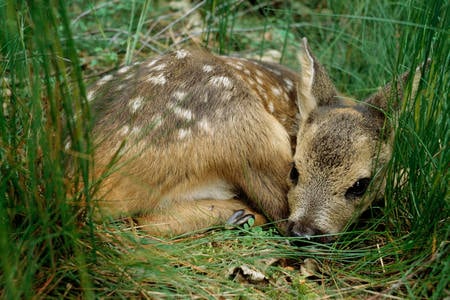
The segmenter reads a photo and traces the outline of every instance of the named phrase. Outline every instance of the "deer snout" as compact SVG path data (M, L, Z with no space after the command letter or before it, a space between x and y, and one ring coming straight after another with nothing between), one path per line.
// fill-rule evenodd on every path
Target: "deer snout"
M301 220L299 221L289 221L288 228L288 235L295 237L301 237L309 240L313 239L325 243L332 241L332 237L324 236L326 233L316 226L311 221L307 220Z
M296 222L290 221L288 227L288 232L291 236L300 237L305 237L303 238L311 239L312 236L324 234L323 233L319 228L313 226L311 222L305 221L298 221Z

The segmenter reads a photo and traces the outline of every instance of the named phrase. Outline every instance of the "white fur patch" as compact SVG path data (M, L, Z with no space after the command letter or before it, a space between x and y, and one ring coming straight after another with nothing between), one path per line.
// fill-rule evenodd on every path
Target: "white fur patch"
M273 86L272 89L272 93L276 96L280 96L282 92L280 88Z
M256 82L250 77L247 78L246 76L244 80L250 85L253 86L257 85L256 84Z
M156 64L159 60L160 59L153 59L155 60L151 60L147 65L147 67L151 68L152 66Z
M141 131L141 127L139 126L133 126L132 131L131 129L131 134L135 136L139 135Z
M116 72L119 74L123 74L129 71L131 67L129 66L125 66L121 68Z
M146 79L147 81L157 85L163 85L167 82L166 77L162 74L160 74L156 76L148 76Z
M202 72L208 73L213 71L213 66L209 65L203 65L202 70L204 71Z
M95 96L95 90L89 90L87 94L87 99L89 102L93 100L94 100Z
M256 75L256 80L259 85L263 85L263 81L261 77L257 76Z
M262 86L258 85L257 88L259 95L263 97L266 101L268 98L267 92L262 87Z
M124 79L127 80L128 80L132 79L135 75L136 74L130 73L126 75Z
M214 76L209 80L211 84L221 87L230 88L232 87L232 82L229 77L223 76Z
M231 60L226 62L229 66L230 66L238 70L242 70L243 68L243 67L241 63L237 63Z
M181 200L186 200L190 201L199 200L227 200L232 199L235 195L232 185L225 181L224 180L216 179L192 188L186 193L184 193Z
M123 136L129 135L128 134L130 131L130 127L128 125L124 125L119 131L118 133Z
M268 104L268 108L271 113L274 113L275 109L274 111L274 106L273 102L269 102Z
M199 128L204 132L208 134L212 134L213 133L213 129L212 129L210 124L208 120L205 118L204 118L197 123Z
M178 101L182 101L186 99L187 93L182 91L176 91L173 93L173 97Z
M150 124L152 127L152 129L156 129L160 127L162 125L163 121L163 119L161 115L159 114L154 116L153 116L151 120L151 124Z
M107 75L106 75L103 77L97 82L97 86L99 86L103 85L109 81L113 79L113 75L109 74Z
M137 96L139 97L134 98L129 101L130 110L133 114L134 113L142 106L144 98L141 96Z
M190 120L192 120L193 116L193 114L191 110L185 109L177 106L173 108L174 113L179 117L183 119Z
M182 49L175 51L175 55L177 59L182 59L186 57L191 54L189 52L183 49Z
M120 91L126 87L128 85L124 84L120 84L116 86L115 89L116 91Z
M191 134L191 129L189 128L187 129L180 129L178 132L178 138L181 139L179 140L184 139L190 136Z
M291 80L288 78L284 78L283 80L285 84L288 91L292 91L293 87L293 83L292 80Z
M164 63L160 64L154 66L150 68L153 71L161 71L165 69L166 68L166 64Z

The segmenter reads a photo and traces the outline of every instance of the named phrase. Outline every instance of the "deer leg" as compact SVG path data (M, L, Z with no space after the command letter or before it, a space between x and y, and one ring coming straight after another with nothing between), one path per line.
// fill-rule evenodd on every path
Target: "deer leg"
M136 220L143 230L152 235L159 235L172 236L207 228L213 226L229 224L234 225L240 225L245 223L251 218L255 219L254 225L261 225L267 223L267 219L262 215L257 213L242 201L237 199L221 200L214 200L208 199L206 200L197 200L174 203L172 206L164 208L164 211L156 212L154 211L146 215L139 216Z

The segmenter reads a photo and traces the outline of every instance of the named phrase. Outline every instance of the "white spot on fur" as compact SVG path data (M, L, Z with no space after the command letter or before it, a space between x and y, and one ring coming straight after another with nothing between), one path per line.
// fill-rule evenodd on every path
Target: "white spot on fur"
M89 90L87 94L87 99L89 102L93 100L94 100L95 96L95 92L97 91L93 90Z
M285 84L288 91L292 91L293 87L293 83L292 80L291 80L288 78L284 78L283 80Z
M158 114L152 117L150 125L153 130L158 128L162 125L163 121L162 115Z
M244 69L244 71L243 71L246 75L250 76L251 75L251 71L248 69Z
M213 131L209 122L206 118L204 118L198 122L198 127L203 131L208 134L212 134L213 132Z
M121 84L117 86L116 86L115 90L117 91L121 91L122 89L126 87L126 84Z
M231 88L232 86L232 82L228 77L224 76L214 76L209 80L211 84L212 84L219 87Z
M178 101L182 101L186 99L187 93L182 91L176 91L173 93L173 97Z
M268 98L268 96L266 92L261 86L257 86L257 88L259 95L263 97L266 101Z
M159 64L154 66L150 68L153 71L161 71L165 69L166 65L165 63L161 63L163 64Z
M132 73L130 73L126 75L124 79L127 80L129 80L133 78L134 76L134 74Z
M160 59L153 59L155 60L151 60L147 65L147 67L151 68L152 66L156 64L159 60Z
M269 102L268 104L268 108L271 113L274 113L274 106L273 102Z
M139 135L141 131L141 127L139 126L133 126L132 131L131 129L131 134L135 136Z
M187 129L180 129L178 132L178 138L181 139L185 139L185 138L190 136L191 134L191 129L189 128Z
M129 66L125 66L121 68L116 72L119 74L123 74L129 71L131 67Z
M149 82L150 82L157 85L163 85L167 82L166 77L162 74L160 74L156 76L148 76L146 80Z
M189 52L183 49L182 49L175 51L175 55L177 59L182 59L186 57L191 54Z
M130 110L133 114L134 113L142 106L144 98L141 96L137 96L139 97L134 98L129 101Z
M109 81L113 79L113 75L109 74L107 75L106 75L100 79L97 83L97 86L101 86L108 82Z
M130 127L128 125L124 125L119 131L119 134L123 136L129 135L128 134L130 131Z
M276 96L280 96L282 92L280 88L273 86L272 89L272 93Z
M263 85L263 80L258 76L256 76L256 80L259 85Z
M202 72L208 73L213 71L213 66L209 65L203 65L202 70L204 71Z
M176 115L181 118L188 120L192 120L193 116L193 114L190 110L179 107L174 107L173 110Z
M242 70L243 68L241 63L237 63L231 60L230 60L226 62L228 65L238 70Z
M256 75L260 77L263 77L264 76L262 72L260 70L256 69Z

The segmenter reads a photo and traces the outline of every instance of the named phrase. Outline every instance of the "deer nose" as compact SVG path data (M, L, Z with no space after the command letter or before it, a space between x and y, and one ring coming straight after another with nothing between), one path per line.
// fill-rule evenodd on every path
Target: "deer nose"
M321 230L315 227L310 223L312 222L303 222L305 221L299 222L293 222L291 221L288 228L289 231L288 231L291 236L299 237L303 237L309 240L310 239L314 236L324 234Z

